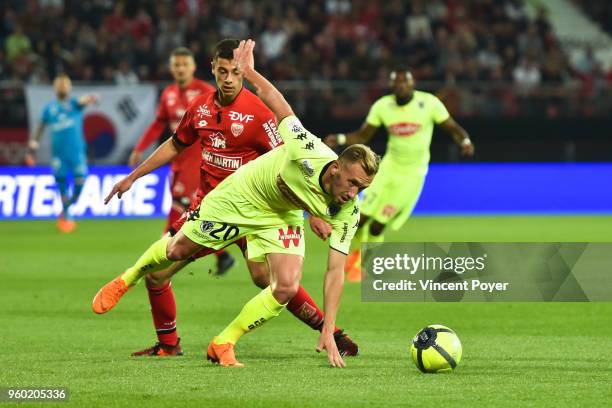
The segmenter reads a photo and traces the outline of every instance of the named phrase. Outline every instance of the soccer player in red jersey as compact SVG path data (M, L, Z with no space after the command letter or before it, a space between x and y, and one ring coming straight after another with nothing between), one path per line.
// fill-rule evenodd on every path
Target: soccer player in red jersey
M170 235L174 235L199 206L202 199L218 184L241 166L281 144L282 140L277 132L275 116L256 95L244 88L242 76L233 63L233 50L239 46L239 40L223 40L216 47L212 68L218 90L204 93L194 98L175 131L171 140L167 141L128 177L130 184L136 179L171 160L186 149L194 148L185 145L181 140L198 140L202 154L199 189L187 212L169 228ZM171 277L191 261L215 252L206 248L185 261L177 262L167 269L145 276L158 342L152 347L132 354L136 356L166 356L181 355L182 351L176 329L176 305L170 282ZM302 286L287 307L294 315L315 330L322 330L324 314ZM249 261L246 255L246 241L242 239L236 242L245 254L253 282L262 289L269 285L269 272L265 263ZM343 331L336 328L334 337L341 353L347 356L357 355L358 347ZM319 237L326 239L331 234L331 227L323 221L311 217L311 227ZM105 308L104 302L97 302L101 297L99 293L94 300L94 312L105 313L113 307Z
M184 47L179 47L172 52L170 58L170 70L175 82L166 87L162 93L155 120L153 121L134 148L129 160L129 166L136 167L142 160L142 152L159 139L166 128L174 133L182 117L190 103L196 96L206 93L210 93L216 90L213 86L204 81L194 78L196 66L192 52ZM172 196L172 204L164 231L167 232L173 223L177 221L189 206L190 202L195 196L199 186L200 172L193 170L200 168L202 157L202 150L200 145L196 143L185 150L172 161L170 176L170 188ZM232 256L223 250L216 253L217 259L217 274L222 276L235 262Z

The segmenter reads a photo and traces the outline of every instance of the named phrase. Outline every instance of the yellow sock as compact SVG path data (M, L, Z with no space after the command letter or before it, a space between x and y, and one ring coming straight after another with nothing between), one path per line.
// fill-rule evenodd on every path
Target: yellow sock
M170 238L169 236L164 236L159 240L152 244L141 256L133 266L127 269L121 277L128 286L136 284L144 275L162 270L170 266L174 262L167 260L166 253L167 244Z
M274 297L270 285L246 303L239 314L215 339L216 344L230 343L235 344L241 336L251 331L260 326L267 321L279 315L285 306L279 303Z

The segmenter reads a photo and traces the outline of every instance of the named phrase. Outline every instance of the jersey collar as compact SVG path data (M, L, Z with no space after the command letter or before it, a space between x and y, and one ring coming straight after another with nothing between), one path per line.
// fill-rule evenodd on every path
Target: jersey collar
M329 167L334 161L335 160L332 160L324 165L319 175L319 184L322 190L325 194L329 195L329 192L326 191L323 182L323 176Z

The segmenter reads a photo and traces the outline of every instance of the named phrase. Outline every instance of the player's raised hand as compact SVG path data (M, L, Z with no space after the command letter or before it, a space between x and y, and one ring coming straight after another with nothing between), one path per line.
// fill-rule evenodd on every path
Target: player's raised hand
M255 41L249 39L240 41L239 45L234 51L234 62L239 70L242 71L247 67L254 68L254 59L253 50L255 45Z
M318 237L324 241L328 239L331 234L332 229L331 225L326 222L320 218L311 215L309 218L309 223L312 230Z
M118 198L121 199L123 194L131 188L133 182L128 176L114 185L111 191L107 196L104 201L105 206L111 200L114 195L117 195Z
M339 352L332 333L324 329L323 329L320 336L316 349L317 352L321 352L324 348L327 352L328 360L331 366L337 368L344 368L345 364Z

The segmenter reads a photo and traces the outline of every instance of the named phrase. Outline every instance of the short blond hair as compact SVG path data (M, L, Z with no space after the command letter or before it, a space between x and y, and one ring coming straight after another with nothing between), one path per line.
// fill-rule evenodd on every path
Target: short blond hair
M374 176L378 171L380 161L380 157L367 146L362 144L354 144L347 147L340 155L338 159L340 162L348 164L358 162L368 176Z
M67 80L71 82L71 80L69 76L65 73L60 73L54 78L53 83L54 87L59 81L63 80Z

